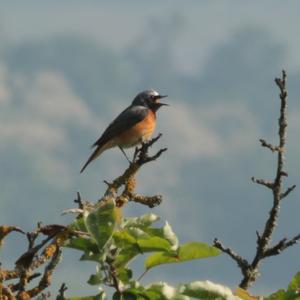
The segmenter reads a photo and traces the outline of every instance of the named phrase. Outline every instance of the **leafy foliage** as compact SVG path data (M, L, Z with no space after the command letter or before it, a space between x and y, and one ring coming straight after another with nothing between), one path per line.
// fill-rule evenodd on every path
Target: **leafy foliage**
M300 300L300 272L298 272L293 278L288 286L287 290L281 289L267 297L264 298L264 300Z
M197 297L197 295L204 295L205 285L201 291L198 285L193 285L189 284L174 288L165 283L153 284L147 287L141 286L130 268L130 262L139 255L150 254L145 259L145 273L151 269L160 265L168 263L177 263L195 259L200 259L215 256L220 254L219 250L204 243L198 242L191 242L180 245L177 237L170 226L167 222L162 226L154 226L160 219L156 214L146 214L139 217L131 218L124 218L117 222L117 217L116 208L113 200L109 199L95 209L87 209L83 212L82 216L78 217L70 227L75 230L85 233L84 235L71 237L64 245L82 252L81 260L89 260L97 263L97 270L95 274L91 275L87 282L91 285L98 285L102 288L105 285L116 288L113 299L189 299L189 296ZM106 299L103 291L99 295L91 297L81 298L69 298L72 299Z

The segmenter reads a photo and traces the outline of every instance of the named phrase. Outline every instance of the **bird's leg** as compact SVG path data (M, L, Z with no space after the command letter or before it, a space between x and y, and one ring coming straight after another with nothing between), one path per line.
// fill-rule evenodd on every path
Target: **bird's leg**
M122 147L120 145L119 148L122 152L126 158L130 165L132 163L128 157L126 153Z
M141 139L139 145L142 145L140 146L141 147L137 146L136 145L133 158L133 162L135 162L139 153L140 152L142 148L145 143L146 142L142 140L144 139Z
M135 161L137 157L138 153L140 149L137 145L135 148L135 149L133 157L133 161Z

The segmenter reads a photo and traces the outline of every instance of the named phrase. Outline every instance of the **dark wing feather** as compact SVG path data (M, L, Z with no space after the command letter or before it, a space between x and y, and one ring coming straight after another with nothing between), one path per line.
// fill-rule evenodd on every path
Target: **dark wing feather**
M107 142L129 129L136 124L144 119L147 115L149 111L148 108L141 106L130 106L121 113L107 128L99 139L94 143L92 147L97 147L85 164L80 172L81 174L91 161L93 161L101 152L102 148Z
M99 146L101 147L103 145L113 138L119 135L132 127L136 124L143 120L147 115L149 110L145 107L141 106L130 106L122 112L113 122L111 122L107 128L98 140L94 143L92 147Z

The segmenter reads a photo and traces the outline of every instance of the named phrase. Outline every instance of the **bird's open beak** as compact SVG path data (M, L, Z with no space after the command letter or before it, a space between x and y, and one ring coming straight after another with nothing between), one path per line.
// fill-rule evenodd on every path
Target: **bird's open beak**
M158 95L156 99L158 100L159 99L165 98L169 96L166 95ZM159 106L169 106L169 104L165 103L158 102L157 104L159 104Z
M164 98L168 97L168 95L158 95L158 99Z

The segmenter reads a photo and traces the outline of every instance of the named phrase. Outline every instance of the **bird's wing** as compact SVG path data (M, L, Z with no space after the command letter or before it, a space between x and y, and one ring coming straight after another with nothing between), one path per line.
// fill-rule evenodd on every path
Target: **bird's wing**
M92 147L99 146L101 147L103 145L113 138L119 135L129 129L133 126L141 121L147 116L149 109L145 107L141 106L130 106L122 112L116 119L111 122L107 128L103 133L99 139L92 145Z
M82 173L89 164L92 161L100 155L103 151L103 147L107 142L116 137L144 119L148 115L149 109L142 106L130 106L121 113L107 128L98 140L94 143L92 147L97 147L87 161L79 173Z

